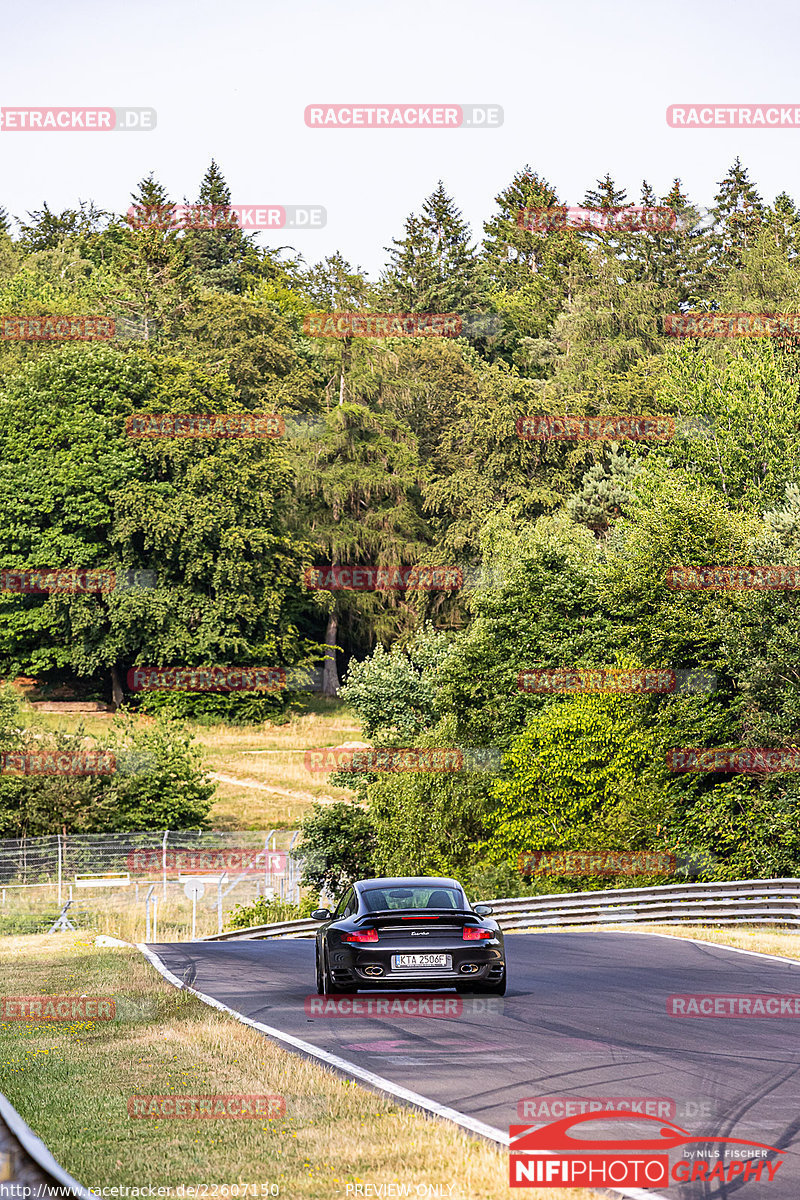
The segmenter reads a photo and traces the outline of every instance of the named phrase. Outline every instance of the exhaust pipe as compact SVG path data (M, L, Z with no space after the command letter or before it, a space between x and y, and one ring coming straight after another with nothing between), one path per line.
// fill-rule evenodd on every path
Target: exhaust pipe
M382 976L384 973L384 968L380 965L370 965L363 968L364 974L373 977Z

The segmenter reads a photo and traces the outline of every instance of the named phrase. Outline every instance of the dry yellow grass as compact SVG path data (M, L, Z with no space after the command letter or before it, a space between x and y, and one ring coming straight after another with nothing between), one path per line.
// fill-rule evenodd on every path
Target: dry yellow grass
M70 908L67 915L77 930L87 935L107 934L132 942L144 941L146 936L146 914L144 899L150 883L141 884L137 903L133 887L108 892L96 891L77 893L77 904ZM32 889L28 891L19 890L0 910L0 931L4 926L15 932L39 934L50 927L58 915L59 907L53 889ZM157 911L157 936L150 939L161 942L190 940L192 931L192 903L171 879L165 900L160 883L156 883ZM198 938L218 933L217 886L208 883L204 897L197 903L195 932ZM247 891L239 890L223 898L223 928L227 928L231 911L238 904L250 903L258 890L254 887Z
M282 1048L244 1026L168 985L133 948L98 950L79 935L6 939L0 946L4 993L119 995L156 1002L159 1019L136 1022L25 1023L13 1021L0 1025L0 1060L4 1093L72 1175L88 1186L191 1186L240 1183L278 1183L283 1200L346 1200L346 1184L440 1184L453 1200L506 1200L509 1193L507 1152L463 1133L450 1124L406 1109ZM281 1094L286 1100L286 1116L269 1120L131 1120L126 1111L130 1095ZM559 1193L566 1200L598 1200L594 1193L570 1188ZM552 1190L526 1189L531 1200L551 1200Z
M206 750L206 762L217 784L217 797L211 813L211 823L216 829L237 828L263 829L295 828L314 802L331 802L353 798L352 790L330 787L326 775L310 773L304 765L305 750L335 745L359 737L360 727L349 713L335 712L331 714L305 714L282 726L265 725L259 728L240 728L228 726L198 727L195 731L196 739Z
M219 830L296 828L314 802L330 803L355 797L351 789L329 787L326 774L309 773L304 764L305 750L338 745L345 741L361 739L360 725L347 709L332 704L329 710L293 716L287 725L233 726L224 724L209 726L189 724L196 741L203 748L205 765L216 785L216 798L209 817L211 827ZM46 728L73 732L81 721L88 735L102 738L107 733L108 720L80 714L31 714L31 721Z

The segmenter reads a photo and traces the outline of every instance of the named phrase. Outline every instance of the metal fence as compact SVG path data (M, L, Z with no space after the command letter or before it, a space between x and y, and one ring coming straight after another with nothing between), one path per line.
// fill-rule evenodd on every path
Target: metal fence
M515 929L625 923L762 924L800 927L800 878L731 881L540 895L482 901L492 905L494 918L503 930ZM306 919L247 928L208 937L201 940L257 939L279 937L311 937L319 926L318 922Z
M246 901L259 894L294 902L299 900L300 865L290 854L300 833L296 830L244 831L176 831L167 830L112 834L53 835L44 837L0 840L0 904L7 905L16 896L38 894L54 898L60 903L101 891L138 901L140 889L156 884L165 900L169 893L182 892L187 882L197 878L217 883L224 876L223 897L236 890L236 901Z

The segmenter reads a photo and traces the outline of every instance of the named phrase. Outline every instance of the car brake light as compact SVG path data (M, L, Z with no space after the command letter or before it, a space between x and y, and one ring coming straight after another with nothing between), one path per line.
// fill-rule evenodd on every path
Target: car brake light
M378 934L376 929L372 928L348 934L344 934L342 938L343 942L353 942L357 943L374 942L378 942Z
M463 930L462 940L479 940L492 938L493 934L491 930L473 926L465 926Z

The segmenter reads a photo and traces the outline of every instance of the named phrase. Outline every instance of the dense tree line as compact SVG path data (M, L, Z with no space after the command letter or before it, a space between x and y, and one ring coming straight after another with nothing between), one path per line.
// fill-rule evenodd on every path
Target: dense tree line
M385 744L496 746L507 755L503 775L400 775L360 781L370 820L370 853L380 870L478 871L508 884L519 850L567 847L659 848L703 855L720 874L795 874L798 864L796 786L792 776L669 775L664 756L670 746L792 746L798 735L798 623L793 592L673 592L664 577L674 563L800 563L800 501L797 442L800 364L795 338L677 340L664 334L663 314L680 311L800 312L799 212L785 192L767 204L737 159L707 210L694 205L677 178L661 196L645 181L635 197L608 176L586 191L582 204L613 212L630 205L667 206L677 215L673 228L627 232L616 226L540 233L519 222L519 211L567 203L544 177L525 166L497 196L478 242L441 182L392 241L384 272L374 281L338 253L312 266L285 250L264 249L239 228L182 230L101 212L88 202L59 214L44 207L16 223L0 216L0 314L95 313L114 315L121 336L108 343L0 342L0 566L77 565L153 570L159 586L96 596L0 596L0 671L83 681L121 699L130 666L274 663L292 668L295 681L336 643L339 660L326 659L328 691L351 662L345 694L365 719L368 735ZM717 676L713 692L643 697L525 695L516 686L520 670L564 665L702 668ZM496 321L459 338L308 338L304 316L317 310L490 314ZM459 564L485 573L456 591L308 591L302 573L313 563ZM217 413L282 412L288 433L271 441L130 440L125 418L147 412ZM515 422L528 414L672 414L680 432L666 443L521 440ZM139 211L167 211L174 199L150 176L131 197ZM198 202L224 207L232 196L214 162L199 187ZM250 696L202 702L266 716L279 701Z

